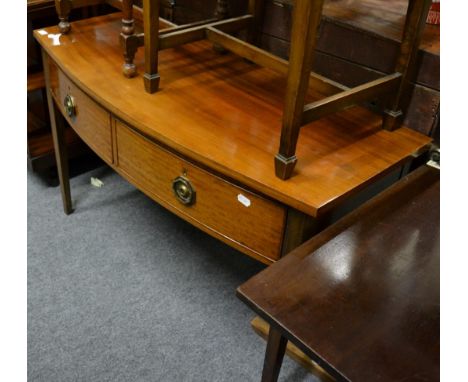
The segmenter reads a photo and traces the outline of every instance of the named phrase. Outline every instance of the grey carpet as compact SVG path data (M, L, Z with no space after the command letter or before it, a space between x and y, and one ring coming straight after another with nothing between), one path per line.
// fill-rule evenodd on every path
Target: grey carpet
M265 344L252 330L249 322L254 315L235 295L235 288L261 270L262 265L205 234L159 206L107 167L102 167L72 179L71 184L76 211L70 216L63 215L59 188L50 188L34 174L28 172L28 381L260 381ZM285 359L279 380L296 381L316 381L292 360ZM91 175L99 178L105 183L101 189L89 185Z

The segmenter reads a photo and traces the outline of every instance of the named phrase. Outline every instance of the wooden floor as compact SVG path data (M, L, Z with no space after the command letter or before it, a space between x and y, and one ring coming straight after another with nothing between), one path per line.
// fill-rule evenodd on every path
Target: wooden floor
M297 150L298 162L293 178L285 182L275 177L273 157L278 151L284 92L286 79L271 70L259 67L231 54L221 55L214 52L208 42L203 41L164 51L160 55L161 91L152 95L145 93L142 80L143 64L142 50L137 54L136 63L140 75L130 80L121 75L122 59L118 41L120 26L120 15L116 14L74 23L72 34L52 38L59 32L55 26L34 34L41 44L76 84L117 117L125 120L147 136L164 144L195 161L284 203L314 216L330 208L376 178L396 167L413 154L421 150L430 142L429 138L404 127L394 132L382 131L380 117L363 108L353 108L302 128ZM310 90L309 101L321 97Z

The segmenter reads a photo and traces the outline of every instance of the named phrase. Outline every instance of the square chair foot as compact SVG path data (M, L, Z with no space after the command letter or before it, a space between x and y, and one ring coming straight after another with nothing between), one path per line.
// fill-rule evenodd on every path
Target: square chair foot
M289 179L291 177L297 161L297 157L294 155L290 157L287 158L280 154L275 155L275 173L278 178L285 180Z
M146 92L151 93L155 93L159 88L160 78L159 74L155 74L151 75L147 73L145 73L143 77L144 77L144 83Z
M389 131L393 131L400 127L403 119L403 112L400 110L396 111L388 110L388 109L384 111L383 122L383 127L384 129Z

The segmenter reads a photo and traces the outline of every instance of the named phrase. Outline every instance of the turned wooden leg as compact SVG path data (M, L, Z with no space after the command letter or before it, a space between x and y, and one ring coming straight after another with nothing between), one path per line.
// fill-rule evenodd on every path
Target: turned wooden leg
M121 34L120 35L120 39L124 57L123 72L124 75L129 78L136 76L136 67L134 63L134 59L136 52L138 48L137 38L134 32L135 32L133 14L133 0L123 0L122 5L122 13L123 13Z
M286 338L282 336L280 332L270 326L268 339L262 375L262 382L276 382L278 378L282 364L286 348L287 342L288 342Z
M317 38L317 32L321 17L323 4L324 0L311 1L309 0L296 0L294 7L290 54L290 59L287 84L281 136L279 152L275 158L275 170L276 176L282 179L286 179L291 178L297 159L295 155L297 142L302 122L302 118L306 94L308 90L310 73L312 65L312 60Z
M422 35L431 3L431 0L410 0L408 6L406 19L400 51L396 66L395 71L402 74L400 85L394 96L390 98L390 101L384 115L383 124L384 128L391 131L399 127L403 121L404 112L410 99L411 81L415 74L419 46Z
M64 117L62 116L55 103L50 92L50 75L48 61L49 59L46 53L42 51L43 64L46 83L47 95L47 99L49 110L54 147L57 169L59 179L64 211L67 215L73 212L70 188L68 162L68 158L65 137L65 127Z
M144 18L144 35L145 57L145 69L144 80L145 90L149 93L153 93L157 91L159 87L160 77L158 71L159 38L159 0L143 0Z
M59 30L62 34L66 34L70 31L71 27L69 21L69 15L72 9L72 0L55 0L55 5L58 16L60 21L58 25Z

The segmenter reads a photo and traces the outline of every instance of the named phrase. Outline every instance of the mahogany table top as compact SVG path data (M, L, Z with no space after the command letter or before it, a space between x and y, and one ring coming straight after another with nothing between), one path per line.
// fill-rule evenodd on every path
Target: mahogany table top
M121 75L122 56L119 45L120 13L74 22L71 34L52 37L59 33L56 26L35 32L35 37L46 51L72 80L106 109L147 136L164 144L196 162L277 200L311 215L316 216L352 194L426 147L431 139L405 127L394 132L382 131L380 117L361 107L352 108L328 118L312 123L302 129L297 148L298 163L292 178L284 182L275 176L273 159L278 150L286 79L271 70L254 65L232 54L221 55L214 52L207 40L160 52L161 90L154 94L146 94L143 87L143 49L139 50L135 60L139 73L136 78L128 79ZM309 101L321 96L310 90Z
M440 349L440 304L439 287L440 249L439 214L440 180L439 171L423 166L385 191L245 283L238 290L238 295L261 316L335 377L358 381L438 381Z

